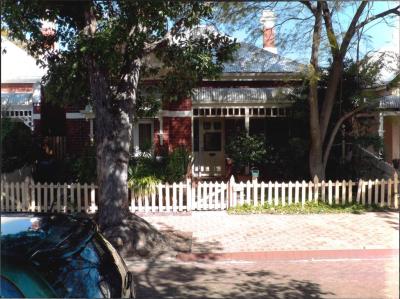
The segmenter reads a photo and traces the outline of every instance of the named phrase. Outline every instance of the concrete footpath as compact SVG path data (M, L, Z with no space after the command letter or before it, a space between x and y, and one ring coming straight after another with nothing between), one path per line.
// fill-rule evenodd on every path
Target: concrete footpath
M355 214L297 215L229 215L225 212L206 212L172 215L141 215L148 221L174 240L177 250L149 260L127 260L128 267L135 275L137 286L137 298L241 298L371 298L399 298L399 214L394 212Z
M193 254L204 254L247 253L279 251L303 251L344 250L359 250L372 249L376 250L399 249L399 214L395 212L387 212L356 214L269 215L265 214L251 215L230 215L223 211L210 212L205 211L188 214L167 215L143 215L142 217L160 230L174 235L181 243L182 251Z

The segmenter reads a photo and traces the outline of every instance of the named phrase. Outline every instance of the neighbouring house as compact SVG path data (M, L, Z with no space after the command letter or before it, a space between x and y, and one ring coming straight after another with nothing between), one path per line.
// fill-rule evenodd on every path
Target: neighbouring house
M225 64L223 73L218 80L203 80L193 92L193 97L163 104L157 116L138 120L133 129L132 155L136 155L150 147L155 154L173 150L181 145L193 152L193 161L192 174L196 177L222 177L226 175L226 164L225 145L240 129L252 134L264 134L267 140L280 141L288 138L290 129L287 119L293 102L289 100L288 94L296 87L302 84L303 65L279 55L274 40L274 24L275 18L272 12L264 11L261 21L264 34L262 49L249 44L242 43L233 61ZM25 110L30 111L30 122L26 122L35 133L43 138L51 136L65 138L66 146L66 154L78 154L93 138L93 116L91 107L84 104L61 108L47 103L41 95L39 81L44 71L36 69L31 71L38 74L34 81L25 82L23 77L11 82L3 81L3 66L2 62L2 103L4 98L11 108L6 115L11 117L24 118L20 113L13 112L23 97ZM19 64L20 56L34 61L27 53L9 41L5 40L5 46L9 49L2 59L5 73L26 73L26 67ZM29 82L29 91L20 88L28 88ZM20 95L24 91L24 96Z

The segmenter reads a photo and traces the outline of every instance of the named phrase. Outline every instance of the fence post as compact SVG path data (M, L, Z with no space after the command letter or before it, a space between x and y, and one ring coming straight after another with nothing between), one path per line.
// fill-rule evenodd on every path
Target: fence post
M398 176L397 171L395 171L394 178L394 206L396 210L398 208L399 194L400 190L399 189L399 180Z
M233 174L228 182L227 191L227 199L228 209L233 206L232 201L233 203L233 194L234 190L233 190L235 182L235 181Z
M318 203L319 191L318 193L319 189L319 181L317 176L314 176L314 202L317 203Z

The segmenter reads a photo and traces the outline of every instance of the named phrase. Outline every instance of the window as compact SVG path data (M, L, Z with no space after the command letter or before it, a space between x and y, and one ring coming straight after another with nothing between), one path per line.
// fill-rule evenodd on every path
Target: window
M139 150L143 152L146 152L150 150L152 146L152 125L149 123L139 123Z
M204 133L204 151L221 151L221 133L219 132L206 132L208 133Z

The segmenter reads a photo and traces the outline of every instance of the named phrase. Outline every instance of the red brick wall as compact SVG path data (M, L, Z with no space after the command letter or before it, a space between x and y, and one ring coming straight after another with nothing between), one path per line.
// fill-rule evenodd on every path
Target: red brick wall
M163 105L163 110L178 111L184 111L191 110L192 108L192 101L190 98L186 98L188 99L185 99L177 101L164 102Z
M170 152L179 146L183 146L191 152L191 117L164 117L163 120L164 144Z
M2 83L1 86L1 92L5 92L6 93L15 92L26 93L33 92L33 84L31 83Z
M88 146L90 142L89 134L90 132L90 122L83 119L66 119L66 126L67 148L67 153L73 155L81 153L85 146Z

